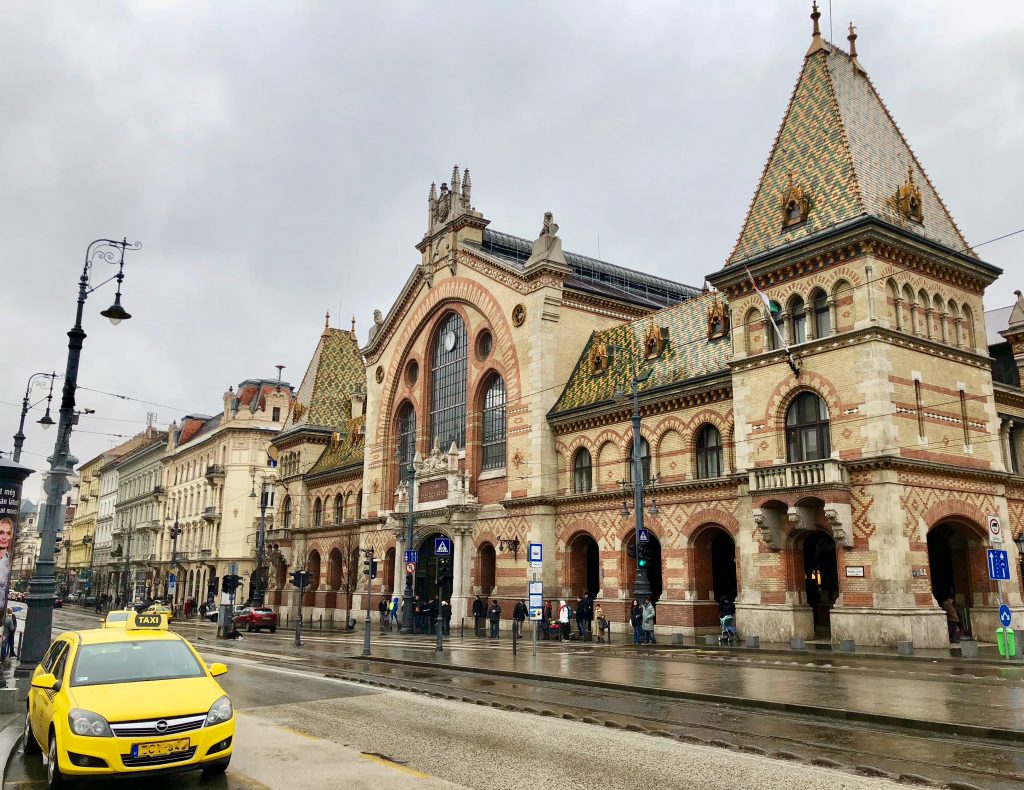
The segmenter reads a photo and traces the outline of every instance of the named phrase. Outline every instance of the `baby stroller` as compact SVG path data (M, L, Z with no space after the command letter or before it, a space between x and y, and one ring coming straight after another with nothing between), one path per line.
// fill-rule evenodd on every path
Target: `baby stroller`
M735 619L733 614L727 614L720 617L721 633L719 640L719 644L731 644L739 642L738 633L735 626Z

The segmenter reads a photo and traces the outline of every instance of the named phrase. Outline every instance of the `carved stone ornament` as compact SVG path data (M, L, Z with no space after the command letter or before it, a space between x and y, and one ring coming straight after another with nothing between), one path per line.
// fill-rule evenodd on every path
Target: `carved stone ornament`
M763 512L758 512L754 511L752 515L753 520L760 534L762 542L769 548L773 550L779 550L780 548L778 537L778 531L773 527L772 520Z
M526 307L522 304L517 304L513 309L511 315L512 322L515 327L520 327L525 323L526 317Z
M709 340L717 339L728 335L730 329L729 316L724 303L716 297L708 310L708 320L707 331Z
M907 181L897 189L896 202L900 215L905 219L919 223L923 223L923 217L921 199L921 191L914 181L912 167L908 166Z
M589 357L589 365L591 375L596 377L602 375L609 369L611 362L611 356L609 348L606 342L596 338L591 347Z
M793 183L792 173L788 173L788 185L781 198L781 206L783 218L783 229L800 224L807 219L809 207L809 201L802 188Z
M293 421L297 421L305 414L306 410L306 406L301 402L296 400L293 405L292 414Z
M644 345L644 349L645 359L650 360L660 357L665 351L668 345L669 331L667 327L656 327L652 318L645 336Z
M375 373L375 379L377 383L381 383L383 381L385 374L384 368L381 366L377 366Z
M837 545L847 548L852 548L853 544L851 531L843 521L838 511L834 509L824 509L824 515L829 526L833 537Z

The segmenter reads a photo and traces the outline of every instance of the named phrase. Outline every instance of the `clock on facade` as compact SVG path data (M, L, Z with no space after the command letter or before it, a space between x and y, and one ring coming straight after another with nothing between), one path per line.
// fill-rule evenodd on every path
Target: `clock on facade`
M447 330L442 337L443 346L446 352L450 352L454 350L457 342L457 338L456 333L452 330Z

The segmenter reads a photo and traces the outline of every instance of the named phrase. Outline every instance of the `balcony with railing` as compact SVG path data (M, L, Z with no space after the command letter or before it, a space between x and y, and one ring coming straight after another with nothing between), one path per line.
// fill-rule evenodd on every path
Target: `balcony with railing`
M206 469L205 476L210 485L223 480L225 476L225 468L221 465L209 465Z
M219 508L215 506L209 506L204 508L202 515L202 518L206 521L212 523L219 521L221 518L221 514Z
M848 485L845 469L840 461L833 459L801 462L754 469L749 472L749 488L751 493L832 486Z

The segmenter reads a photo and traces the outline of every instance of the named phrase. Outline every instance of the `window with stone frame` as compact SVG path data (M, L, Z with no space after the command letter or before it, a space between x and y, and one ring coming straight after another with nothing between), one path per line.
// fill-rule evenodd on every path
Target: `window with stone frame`
M396 431L397 459L401 468L399 472L404 472L413 460L416 452L416 414L412 403L406 402L399 411L396 421Z
M580 448L576 453L573 459L572 493L576 494L589 493L592 489L592 460L590 452L585 448Z
M436 441L444 452L454 443L460 450L465 447L467 392L467 334L465 325L461 316L453 312L443 318L435 334L431 371L429 415L430 415L431 446Z
M827 294L820 289L811 293L810 310L813 316L814 326L814 334L815 338L822 338L831 335L831 317Z
M721 476L723 467L722 458L722 444L721 433L714 425L704 424L697 433L696 448L696 467L697 477L701 479L717 478Z
M316 498L314 505L314 526L322 526L323 510L323 504L320 498Z
M494 373L485 390L482 413L482 471L505 468L506 463L506 395L504 381L500 375Z
M640 437L640 458L642 473L642 480L645 485L651 481L651 453L649 444L646 438ZM628 480L632 483L634 480L634 465L632 461L633 453L633 445L630 441L627 465L628 465Z
M335 513L334 516L334 524L341 524L343 520L344 512L343 513L344 505L344 498L340 493L335 495L334 506Z
M803 392L791 403L786 413L785 426L787 461L791 463L827 459L830 455L829 419L826 403L814 392Z

